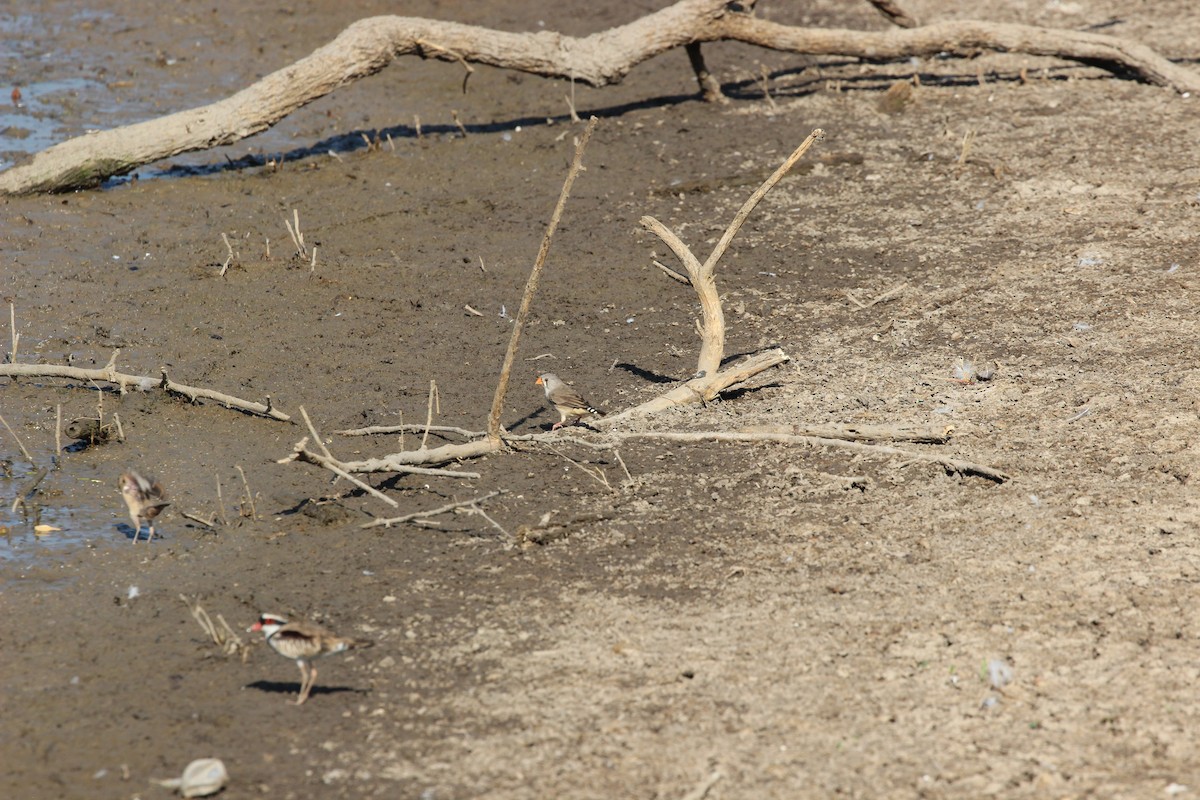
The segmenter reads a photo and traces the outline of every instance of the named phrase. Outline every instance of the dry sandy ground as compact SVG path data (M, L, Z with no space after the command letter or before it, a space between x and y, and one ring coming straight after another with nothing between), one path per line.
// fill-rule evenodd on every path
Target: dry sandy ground
M552 252L504 416L513 431L534 432L553 421L531 379L548 364L610 410L647 398L695 370L694 297L651 265L669 254L636 223L651 213L704 253L754 186L816 126L828 139L761 204L719 269L733 355L779 345L793 360L719 403L661 416L642 427L707 431L763 424L951 427L949 444L896 446L993 465L1012 476L1002 484L909 459L783 445L626 443L627 478L611 452L532 446L466 464L479 480L375 476L398 512L305 466L275 464L303 434L298 427L149 395L105 396L105 413L120 412L129 441L68 453L42 485L41 510L65 531L38 541L20 513L7 515L9 559L0 569L0 760L3 797L166 797L147 780L177 775L191 758L220 756L233 776L226 797L614 798L975 797L1190 797L1199 792L1196 584L1200 579L1195 320L1200 193L1195 99L1055 60L1012 55L869 66L717 45L705 51L735 102L722 108L698 103L682 52L643 65L620 88L575 91L579 109L603 117ZM464 97L453 65L405 63L309 106L269 135L226 152L339 149L270 168L142 181L103 191L0 201L0 294L16 303L21 362L104 364L115 347L125 371L171 377L310 413L341 458L394 451L398 437L342 438L335 429L424 419L429 380L438 381L442 424L482 427L515 309L573 149L562 84L481 68ZM154 19L112 0L88 23L19 34L30 53L104 44L123 55L119 91L171 110L215 99L325 42L353 18L396 10L390 3L210 4ZM1195 64L1200 24L1189 2L926 2L908 3L926 21L970 16L1115 33ZM298 615L377 645L324 663L311 701L296 708L297 669L258 643L245 659L225 657L201 633L181 593L242 631L262 609ZM620 3L447 2L409 2L402 11L514 29L600 30L649 10ZM44 466L51 458L56 404L68 419L95 409L96 392L58 380L0 384L2 412ZM172 495L159 542L135 545L113 482L128 464L161 476ZM507 537L480 515L443 516L441 528L359 529L369 516L404 513L505 488L483 507ZM785 22L883 28L866 3L763 3L762 13ZM31 57L4 64L14 82L69 75L96 65ZM923 84L901 114L880 111L884 89L918 71ZM318 268L292 259L283 220L296 208ZM958 357L995 365L993 380L966 386L949 380ZM547 515L565 525L543 545L514 545L513 534ZM18 458L0 485L6 506L33 471ZM396 150L356 148L357 132L390 131ZM304 500L335 495L343 513L313 517ZM259 519L237 516L244 468ZM223 280L224 231L240 255ZM228 516L213 533L184 516ZM179 163L224 163L212 152ZM455 136L451 108L471 129Z

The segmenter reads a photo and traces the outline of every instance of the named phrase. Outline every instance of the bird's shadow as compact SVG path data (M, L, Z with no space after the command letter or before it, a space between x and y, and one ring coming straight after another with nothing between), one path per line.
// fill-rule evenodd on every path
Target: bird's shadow
M128 540L133 541L136 535L142 542L146 542L149 536L149 530L147 526L143 526L140 530L135 530L130 524L124 523L117 523L115 528ZM154 541L164 538L161 530L156 526L154 534Z
M263 680L259 680L246 685L244 688L254 689L273 694L283 694L298 695L300 690L300 682L286 682ZM310 691L310 695L350 693L361 695L366 695L370 693L370 689L366 689L344 686L333 686L315 685Z

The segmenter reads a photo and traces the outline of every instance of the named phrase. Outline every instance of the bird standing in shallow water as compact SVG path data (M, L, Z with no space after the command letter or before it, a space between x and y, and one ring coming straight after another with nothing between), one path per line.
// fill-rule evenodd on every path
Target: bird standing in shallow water
M148 479L133 470L127 470L121 475L119 486L133 525L134 531L133 544L137 542L140 537L142 519L149 525L149 534L147 542L152 541L155 533L154 520L170 503L166 501L166 491L160 482Z
M261 613L259 620L247 630L253 632L261 631L265 634L267 643L279 654L296 662L301 672L302 678L300 692L295 704L300 705L306 701L315 683L318 669L310 663L316 658L345 651L349 649L371 647L374 643L369 640L358 640L339 637L321 626L307 621L288 622L285 618L269 613Z
M547 399L561 415L561 420L552 426L552 430L556 430L564 426L569 419L573 419L573 425L587 416L604 417L604 412L594 407L583 398L579 393L570 387L556 375L552 373L543 373L537 379L535 384L543 386Z

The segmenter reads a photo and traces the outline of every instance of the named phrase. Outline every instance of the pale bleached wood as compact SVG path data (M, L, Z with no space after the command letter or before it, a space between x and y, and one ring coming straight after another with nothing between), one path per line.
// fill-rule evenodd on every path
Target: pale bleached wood
M213 390L181 384L170 379L164 370L160 378L126 374L115 371L111 362L108 367L98 369L78 368L61 365L23 364L0 364L0 377L58 377L84 381L106 382L116 385L122 394L132 388L142 391L150 391L157 388L186 397L190 400L209 399L231 408L281 421L290 421L290 416L269 405L245 400Z
M591 422L595 427L607 427L632 417L656 413L672 407L708 402L727 389L743 382L758 373L789 360L788 356L778 348L756 354L723 369L726 329L721 301L715 278L716 267L748 216L765 196L825 133L817 128L788 157L744 202L705 261L701 262L682 239L661 222L650 216L642 217L641 224L660 238L680 260L686 272L686 277L660 265L668 274L691 285L696 293L702 311L700 325L701 344L695 376L686 382L651 400L633 408Z
M690 45L698 57L698 43L731 40L796 54L849 56L877 60L949 53L967 57L983 50L1026 53L1076 61L1171 88L1180 93L1200 93L1200 73L1175 64L1145 45L1102 34L976 21L960 21L879 32L791 27L759 19L741 10L754 4L714 0L683 0L623 26L578 39L553 32L513 33L450 22L398 16L370 17L352 24L331 42L297 62L272 73L223 101L139 123L70 139L35 155L32 161L0 173L0 194L19 194L93 187L109 177L128 173L142 165L183 153L232 143L266 129L299 108L344 85L380 71L398 57L413 56L462 63L479 63L601 87L618 83L638 64L672 49ZM697 74L711 97L712 79Z
M693 443L709 441L720 442L775 442L783 444L804 445L853 451L859 453L901 458L908 462L936 463L956 473L976 475L1000 483L1010 480L1011 476L999 469L970 461L952 458L943 455L902 449L891 446L813 436L794 435L782 433L744 433L724 431L699 431L695 432L610 432L610 436L618 440L647 439Z

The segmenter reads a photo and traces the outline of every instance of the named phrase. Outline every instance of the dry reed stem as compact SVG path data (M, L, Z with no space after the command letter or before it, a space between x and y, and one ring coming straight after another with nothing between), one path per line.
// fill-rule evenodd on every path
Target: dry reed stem
M250 488L243 468L239 465L235 465L243 483L246 494L247 501L250 507L252 520L257 521L258 517L252 493Z
M16 330L15 319L15 304L11 301L9 302L10 310L10 330L11 348L9 356L9 364L16 364L17 351L20 335Z
M435 379L431 380L427 404L427 418L424 432L419 449L423 450L426 449L427 442L430 431L435 405L437 405L437 412L440 416L440 399Z
M215 474L218 506L218 512L223 526L228 527L229 523L223 505L223 488L218 474Z
M227 248L228 254L226 259L219 273L219 277L224 277L230 265L235 260L234 252L230 242L225 232L221 232L221 237Z

